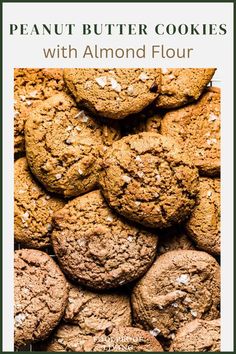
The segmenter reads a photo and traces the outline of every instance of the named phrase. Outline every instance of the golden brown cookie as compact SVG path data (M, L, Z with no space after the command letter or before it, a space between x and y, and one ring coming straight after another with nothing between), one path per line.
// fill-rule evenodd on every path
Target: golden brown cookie
M96 293L89 290L78 285L70 284L68 301L63 318L64 321L68 323L78 325L85 334L93 334L102 331L111 326L131 326L132 322L130 300L128 295L118 291L114 292L102 292Z
M43 183L47 190L61 194L67 197L75 196L86 192L96 187L100 168L100 159L106 148L111 142L119 137L119 131L112 126L108 126L95 120L83 111L78 109L75 103L71 97L65 93L60 93L43 102L35 109L31 111L25 126L26 152L29 165L34 175Z
M22 157L15 162L14 167L14 240L21 243L26 247L33 248L40 248L50 246L50 239L53 226L52 221L52 216L55 211L62 208L66 203L62 200L48 193L35 179L29 169L26 158Z
M214 74L216 69L212 68L170 68L166 69L162 69L162 74L160 95L158 97L156 101L156 106L159 108L174 108L179 107L185 104L198 99L201 94L203 90L210 81Z
M195 242L199 248L215 255L219 255L221 250L220 239L220 207L221 209L220 200L220 179L216 178L205 178L201 177L199 185L199 192L196 205L190 217L187 221L185 225L186 230L188 234Z
M105 154L103 161L103 168L99 182L102 188L103 193L110 206L122 215L129 219L149 227L154 227L161 228L168 227L175 223L180 223L189 215L195 204L195 200L198 189L198 171L190 162L179 146L172 138L166 137L156 133L148 132L127 136L116 142L109 148Z
M107 204L99 191L94 191L79 197L71 201L62 209L54 214L54 219L55 227L52 234L52 242L54 250L63 271L72 279L83 285L96 289L103 289L114 288L132 281L142 276L152 263L156 254L157 240L156 234L137 227L131 224L112 211Z
M24 128L25 122L31 109L37 106L37 104L61 91L66 89L64 84L63 75L63 69L52 69L46 68L42 69L20 68L15 68L14 73L14 136L15 154L18 155L23 153L25 149L24 134Z
M138 328L130 327L118 327L116 328L112 328L109 330L105 331L105 333L90 339L84 344L84 351L91 352L162 352L163 350L159 342L149 333Z
M132 304L135 321L148 330L154 330L158 333L158 337L171 340L173 339L179 327L195 319L211 320L219 318L220 286L220 267L214 258L205 252L189 250L179 250L168 252L160 256L149 270L134 288L132 296Z
M189 156L194 164L199 168L201 174L212 176L219 175L220 171L220 88L208 88L197 102L186 106L182 108L168 112L164 117L161 123L161 134L174 138L178 143L182 144L184 151L187 151Z
M53 329L59 322L64 312L68 296L68 289L66 280L63 274L57 265L50 256L43 252L37 250L27 249L23 249L15 252L14 267L14 318L14 336L16 349L21 348L29 344L47 337Z
M161 75L160 69L116 69L78 69L64 69L64 78L68 87L76 99L77 103L94 113L104 117L115 119L121 119L131 114L139 112L151 103L158 95L160 85Z
M220 319L209 321L200 320L196 319L182 327L178 330L175 338L170 348L170 352L221 352L220 343Z

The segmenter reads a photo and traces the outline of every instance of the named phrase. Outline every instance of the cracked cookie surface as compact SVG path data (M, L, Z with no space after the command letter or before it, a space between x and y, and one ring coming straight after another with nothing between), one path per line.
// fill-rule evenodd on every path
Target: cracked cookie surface
M174 138L177 142L183 146L184 151L187 151L189 156L202 175L214 176L220 174L220 89L218 88L212 87L207 89L196 103L191 104L179 109L167 112L161 122L161 134Z
M34 347L35 351L56 352L83 352L85 343L88 339L89 335L83 332L79 326L70 324L65 324L61 323L52 333L49 338L44 341L37 343Z
M52 222L52 216L55 211L62 208L66 203L62 200L48 193L34 178L28 166L26 158L22 157L15 162L14 167L14 240L21 243L26 247L33 248L40 248L50 246L50 242L51 232L53 227Z
M137 328L131 327L118 327L109 329L99 336L94 337L87 341L84 345L84 351L91 352L161 352L163 351L162 347L159 342L155 339L153 335L143 330Z
M211 68L167 68L162 70L162 74L160 94L156 101L156 106L159 108L164 108L166 109L179 107L185 104L198 99L206 86L210 81L215 73L215 69Z
M68 301L63 318L64 321L69 323L78 325L85 334L92 334L104 330L111 326L131 326L132 322L130 300L128 295L118 291L114 292L98 292L96 293L89 290L78 285L70 284Z
M220 343L220 319L210 321L198 320L197 319L182 327L177 333L175 338L170 348L170 352L221 352Z
M63 69L53 69L47 68L41 69L19 68L14 69L14 138L15 154L18 155L24 153L25 147L24 130L24 126L29 114L30 110L38 105L42 101L58 93L58 92L66 89L63 78Z
M158 95L160 86L161 74L160 69L81 69L64 69L64 78L68 87L75 97L78 104L83 106L92 112L101 116L114 119L121 119L131 114L139 112L153 101Z
M21 348L33 342L46 338L59 322L62 316L67 303L68 293L68 289L66 280L63 274L57 265L50 256L43 252L37 250L27 249L23 249L15 252L14 265L14 325L15 331L14 336L16 348Z
M122 215L129 219L149 227L156 227L161 228L170 226L173 224L182 222L191 212L195 204L196 195L198 191L198 171L189 161L187 157L173 139L156 133L148 132L127 136L116 142L105 153L102 165L103 167L99 182L102 188L103 193L110 206Z
M97 183L100 167L100 159L106 148L114 140L119 138L119 133L117 129L112 126L107 126L101 122L97 122L83 111L78 109L73 99L65 93L61 93L41 103L36 109L31 111L25 126L26 152L29 165L33 173L49 191L64 195L66 197L75 196L86 192L94 188Z
M206 251L215 255L219 255L221 250L220 233L220 179L216 178L205 178L201 177L199 183L199 192L196 205L190 217L187 221L185 225L186 230L189 236L194 240L198 247Z
M149 268L153 261L155 256L157 244L157 235L131 224L113 212L107 204L99 191L94 191L79 197L71 201L62 209L54 214L54 221L55 227L52 234L52 241L54 250L57 256L62 269L68 276L79 283L95 289L104 289L116 287L123 285L139 277Z
M172 341L179 327L195 319L213 320L219 318L220 288L220 267L214 258L205 252L189 250L179 250L165 253L158 258L150 269L136 285L132 295L132 304L135 321L146 329L156 330L159 338Z

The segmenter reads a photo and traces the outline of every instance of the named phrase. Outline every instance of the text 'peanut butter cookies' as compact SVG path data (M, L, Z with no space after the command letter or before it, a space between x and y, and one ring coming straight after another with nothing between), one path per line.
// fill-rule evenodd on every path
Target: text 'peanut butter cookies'
M24 126L29 114L30 110L38 105L42 101L56 94L66 88L64 84L63 75L63 69L40 69L18 68L14 70L14 110L15 108L14 117L14 136L15 154L23 153L25 149L24 134Z
M185 104L198 99L201 94L203 90L210 81L214 74L216 69L210 68L170 68L168 69L162 69L162 77L160 94L156 101L156 106L159 108L174 108L179 107Z
M220 352L220 319L209 321L199 320L197 319L189 323L179 329L173 342L170 348L170 352Z
M199 192L196 205L190 217L187 221L185 226L186 230L189 235L196 243L198 247L206 251L215 255L219 255L221 246L220 245L220 179L200 178L199 188Z
M75 97L78 104L83 106L94 113L108 118L117 119L121 119L133 113L139 112L153 101L158 95L160 85L161 75L160 69L87 69L81 69L64 69L64 78L68 87Z
M131 327L117 327L107 331L105 333L90 339L84 345L84 351L91 352L162 352L163 350L159 342L149 333L143 330L137 328Z
M68 197L78 195L94 188L97 182L100 165L99 161L104 150L113 140L119 137L117 130L100 122L97 122L83 111L79 110L71 97L64 93L60 93L44 102L34 110L30 114L25 127L26 137L26 149L28 162L33 173L44 185L49 191L58 193Z
M61 210L56 213L54 218L55 226L52 236L53 247L63 270L69 277L75 280L79 283L95 289L103 289L117 287L127 283L141 276L149 267L154 260L157 244L157 236L149 231L138 229L136 226L132 225L113 213L106 203L99 191L94 191L85 195L78 197L70 202Z
M170 226L174 223L180 223L189 215L195 204L195 200L198 189L198 171L189 161L180 148L173 139L155 133L145 132L139 134L127 136L116 142L109 148L104 156L103 163L103 170L101 174L100 182L102 189L104 195L111 207L121 214L129 219L150 227L156 227L161 228Z
M111 326L131 326L132 322L130 300L128 295L121 292L102 292L96 293L80 286L75 286L74 284L70 284L68 303L63 317L64 321L69 323L78 325L85 334L93 334L102 331Z
M15 299L14 304L15 308L14 312L15 330L15 347L19 348L36 341L46 338L59 322L62 316L67 303L68 293L67 283L63 274L57 265L50 256L43 252L35 250L23 249L15 252L14 269L15 278L14 281L14 293Z
M161 123L161 133L174 138L179 143L183 145L184 150L188 152L188 154L192 161L200 170L200 174L212 176L219 175L220 171L220 89L216 88L208 88L206 91L197 102L179 109L168 112L164 117Z
M146 329L152 329L157 331L160 337L167 339L173 339L179 327L197 318L207 320L219 318L220 287L220 267L214 258L205 252L188 250L169 251L158 258L150 269L137 284L134 289L132 297L132 305L136 322L140 324Z
M63 200L51 195L44 189L40 185L34 178L28 166L26 158L22 157L15 162L14 167L14 238L16 242L21 242L25 247L40 248L50 246L50 240L52 228L52 216L55 211L62 208L65 204Z

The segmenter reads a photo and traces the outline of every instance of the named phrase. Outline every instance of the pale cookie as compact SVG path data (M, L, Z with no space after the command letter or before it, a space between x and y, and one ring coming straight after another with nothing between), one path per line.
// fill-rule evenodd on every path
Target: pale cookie
M216 69L212 68L168 68L166 69L162 69L162 80L160 94L156 101L156 106L159 108L174 108L179 107L185 104L198 99L201 94L203 90L210 81L214 74Z
M161 77L161 73L160 69L111 69L64 69L64 80L76 99L77 103L94 113L108 118L117 119L121 119L131 114L139 112L147 106L157 98L159 90Z
M156 133L148 132L127 136L116 142L109 148L105 154L103 161L103 168L99 182L102 188L102 191L110 206L122 215L131 220L150 227L164 228L183 221L191 212L195 204L195 201L198 190L198 171L189 161L187 157L173 139Z
M28 163L33 173L49 191L58 193L68 197L75 196L86 192L96 187L100 169L100 159L106 148L112 141L119 138L119 131L113 127L104 124L95 120L83 111L78 109L75 103L71 97L65 93L61 93L43 102L36 109L31 111L25 126L26 150Z

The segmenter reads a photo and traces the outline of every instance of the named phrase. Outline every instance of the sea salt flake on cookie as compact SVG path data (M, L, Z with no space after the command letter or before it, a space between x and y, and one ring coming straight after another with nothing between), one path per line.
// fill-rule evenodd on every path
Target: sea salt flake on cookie
M159 335L161 332L161 330L157 328L153 328L155 329L149 331L150 334L155 337Z
M134 89L133 85L129 85L127 89L128 96L129 95L133 95L134 93Z
M144 72L142 72L139 76L138 78L143 82L144 82L149 79L149 76Z
M110 78L109 80L112 88L113 90L119 93L120 91L121 93L121 86L114 78Z
M55 176L57 180L61 179L62 175L62 174L59 173L55 175Z
M96 83L101 87L104 88L107 84L107 78L106 76L102 76L102 77L95 78Z
M35 98L37 95L38 94L38 90L35 90L29 93L30 97Z
M24 223L28 220L30 215L29 211L26 211L22 216L21 218L23 223Z
M197 317L197 311L193 310L190 310L190 314L191 313L193 317Z
M215 121L220 117L214 114L215 113L210 113L209 117L209 121L211 121L211 122Z
M180 276L176 278L176 282L180 284L186 284L184 285L188 284L189 280L190 282L190 276L187 274L181 274Z
M132 179L128 176L127 175L123 175L122 178L126 183L129 183L131 180Z

